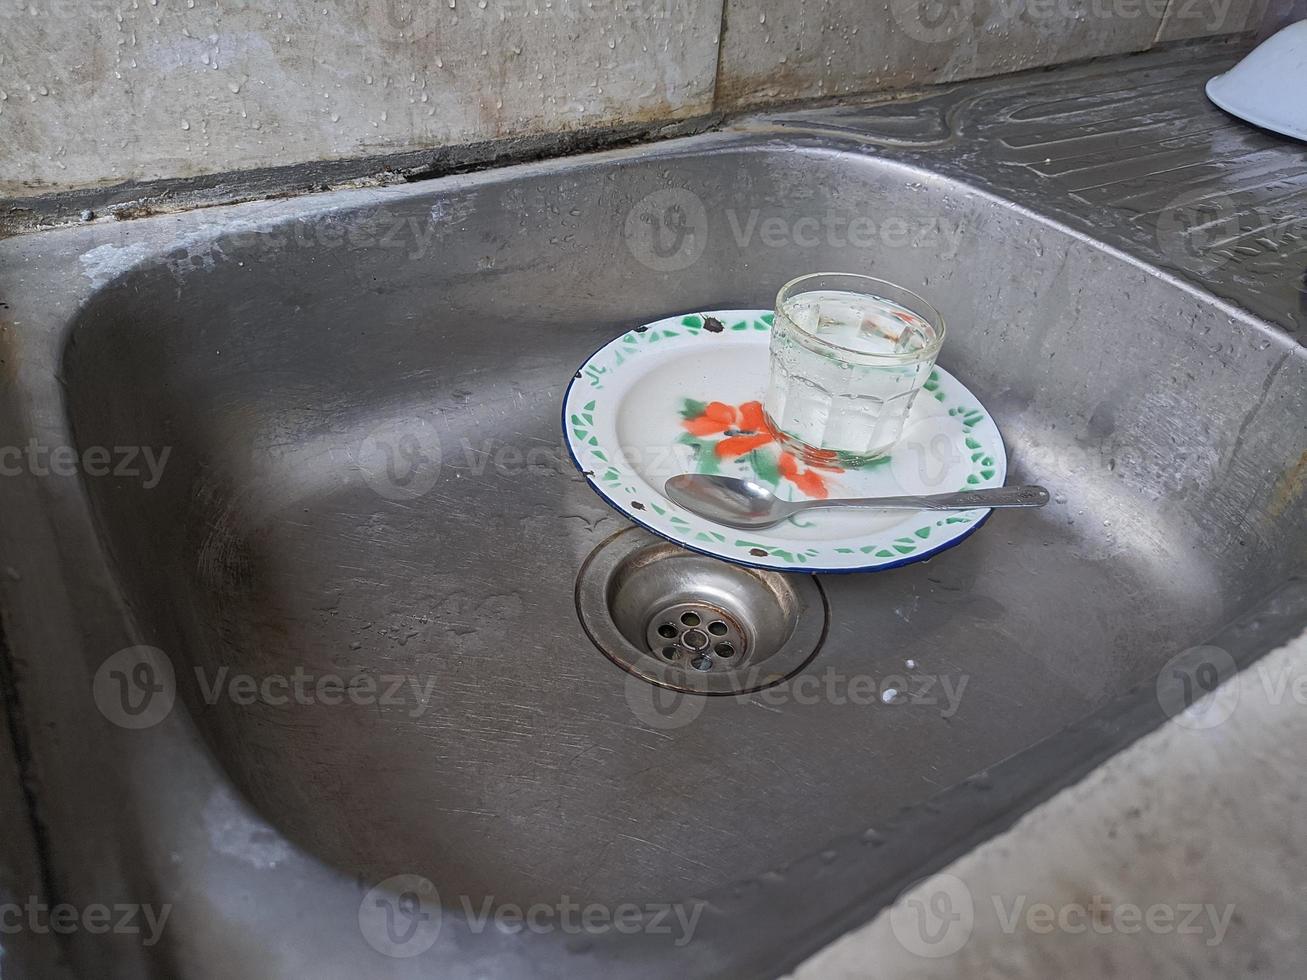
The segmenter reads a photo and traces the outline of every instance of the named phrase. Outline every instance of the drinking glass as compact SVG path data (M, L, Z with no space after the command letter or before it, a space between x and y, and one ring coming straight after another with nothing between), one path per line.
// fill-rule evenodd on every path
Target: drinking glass
M817 273L798 278L785 285L778 294L770 346L769 383L764 406L770 424L780 440L809 462L829 462L836 456L843 465L856 466L884 455L899 438L914 400L932 370L946 334L944 320L935 308L916 293L890 282L863 275L839 273Z

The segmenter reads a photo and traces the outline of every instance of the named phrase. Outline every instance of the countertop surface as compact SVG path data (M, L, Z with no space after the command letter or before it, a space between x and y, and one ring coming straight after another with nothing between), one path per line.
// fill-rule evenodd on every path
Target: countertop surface
M1254 127L1219 110L1204 94L1205 82L1237 61L1247 43L1208 42L1076 66L965 83L924 96L867 106L847 105L758 118L783 129L823 132L864 142L870 149L972 182L1184 279L1300 337L1307 320L1307 144Z

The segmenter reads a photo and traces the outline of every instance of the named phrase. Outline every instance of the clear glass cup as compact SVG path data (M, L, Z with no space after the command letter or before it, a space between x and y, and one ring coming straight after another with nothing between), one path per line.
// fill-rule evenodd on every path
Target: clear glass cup
M857 274L817 273L800 277L785 285L778 294L770 346L770 376L764 407L770 424L780 440L808 461L830 461L834 454L853 467L885 455L898 439L917 394L930 375L946 334L943 318L926 300L910 290L887 281Z

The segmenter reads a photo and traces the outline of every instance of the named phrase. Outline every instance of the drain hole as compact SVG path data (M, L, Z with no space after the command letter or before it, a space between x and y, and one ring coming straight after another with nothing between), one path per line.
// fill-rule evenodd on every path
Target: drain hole
M703 631L696 629L690 629L682 637L682 642L688 647L693 650L701 650L707 647L710 641L708 637Z
M576 585L577 611L587 634L607 657L632 675L661 688L703 695L745 693L778 683L800 671L821 645L826 629L826 605L819 582L808 576L785 576L763 569L747 569L692 553L632 529L609 537L586 561Z

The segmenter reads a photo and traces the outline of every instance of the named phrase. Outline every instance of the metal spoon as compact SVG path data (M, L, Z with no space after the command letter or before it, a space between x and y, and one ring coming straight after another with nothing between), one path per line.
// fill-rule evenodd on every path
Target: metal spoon
M1044 487L1035 485L1002 487L933 495L830 499L790 502L779 499L764 485L748 480L716 475L684 474L670 478L665 485L665 494L674 502L700 516L720 524L741 529L760 529L774 526L803 511L824 508L900 509L941 511L986 508L1037 508L1049 503L1049 493Z

